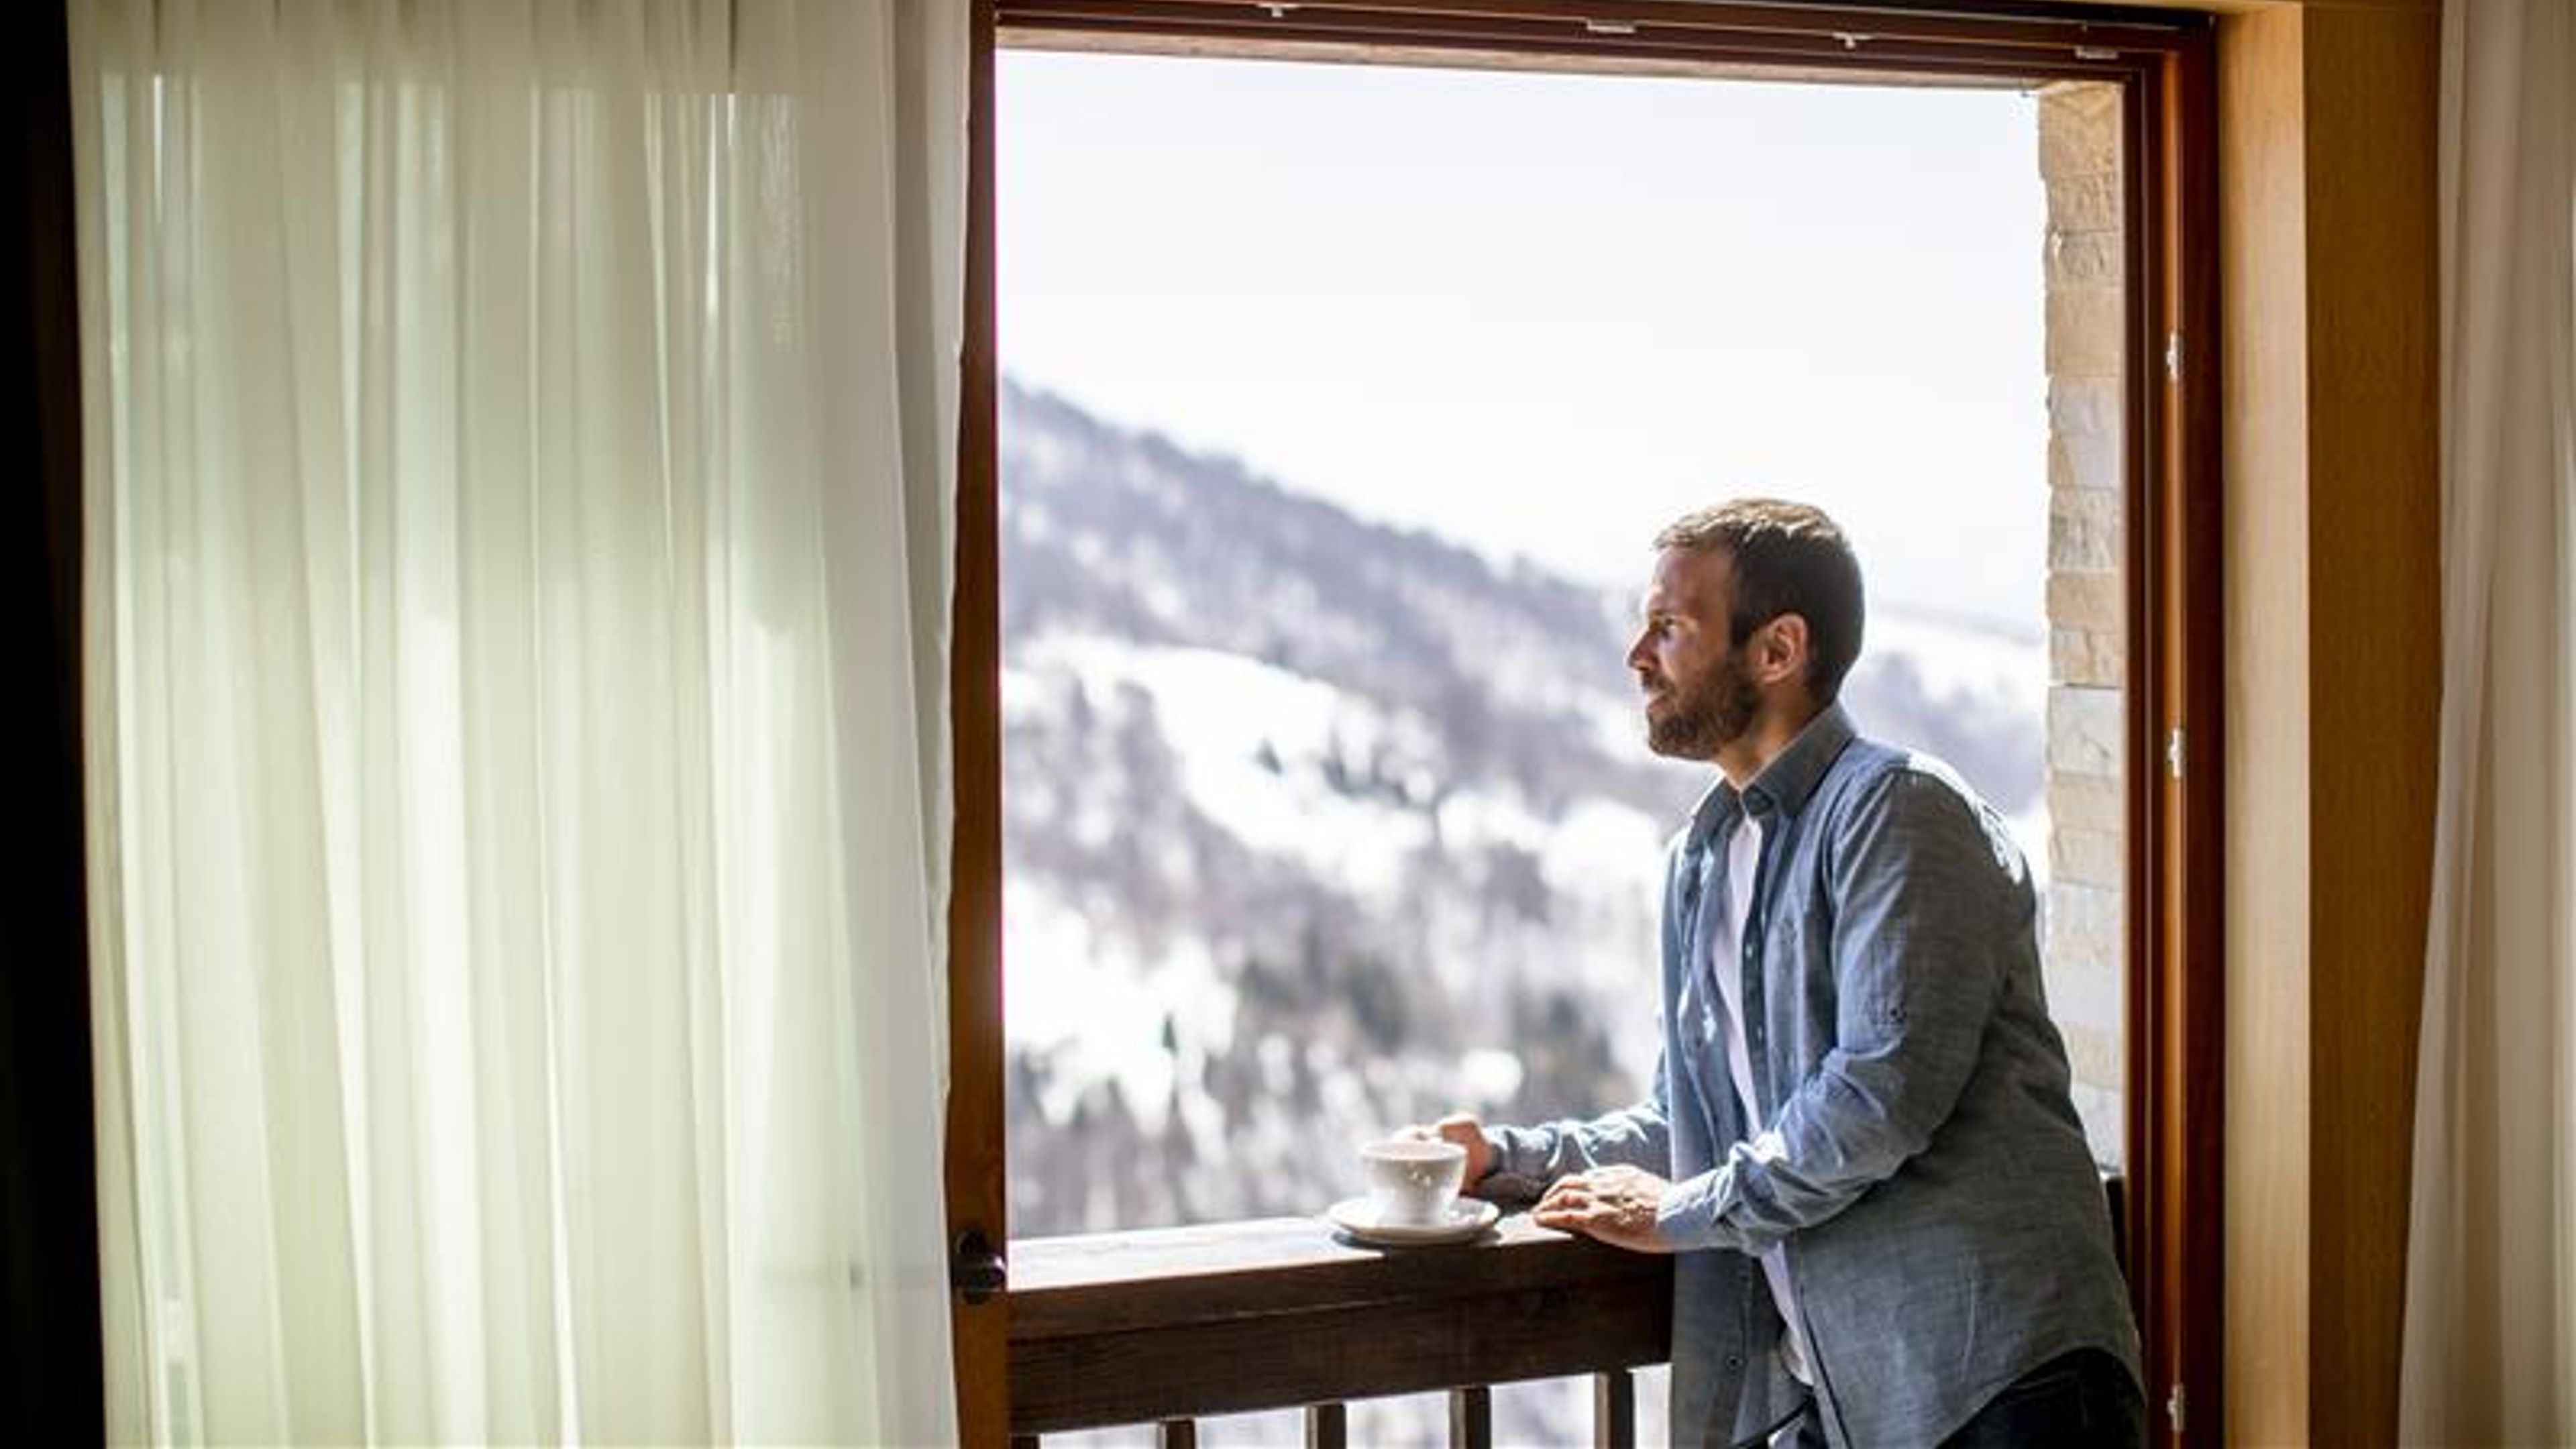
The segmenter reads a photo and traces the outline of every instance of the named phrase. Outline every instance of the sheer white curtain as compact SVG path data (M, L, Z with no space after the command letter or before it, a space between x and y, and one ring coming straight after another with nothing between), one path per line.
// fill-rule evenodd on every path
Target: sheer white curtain
M2567 1443L2576 1440L2576 694L2576 351L2576 4L2568 0L2451 0L2444 15L2442 194L2444 683L2434 885L2419 1070L2400 1432L2407 1443Z
M72 0L88 470L88 705L106 1312L115 1438L236 1441L928 1441L954 1438L940 1226L948 509L962 256L966 6L938 0Z

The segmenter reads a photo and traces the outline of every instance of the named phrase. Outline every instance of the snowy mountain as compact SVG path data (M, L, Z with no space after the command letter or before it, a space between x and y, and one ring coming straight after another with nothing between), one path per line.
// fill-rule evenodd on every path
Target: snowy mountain
M1002 407L1007 1027L1011 1056L1011 1231L1026 1235L1310 1212L1355 1190L1350 1147L1394 1125L1458 1105L1506 1119L1590 1111L1634 1099L1653 1063L1653 914L1660 845L1704 783L1704 773L1647 754L1623 664L1629 595L1485 558L1427 533L1384 528L1157 437L1109 426L1052 397L1006 385ZM2029 817L2040 797L2045 651L2035 639L1883 613L1845 696L1866 731L1941 753L2007 814Z

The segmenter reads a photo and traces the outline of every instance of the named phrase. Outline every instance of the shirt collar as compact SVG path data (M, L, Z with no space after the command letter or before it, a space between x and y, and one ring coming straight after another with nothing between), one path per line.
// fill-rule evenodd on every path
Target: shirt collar
M1837 702L1820 711L1740 792L1721 775L1696 805L1687 835L1689 848L1703 851L1721 828L1741 811L1765 820L1775 812L1792 820L1800 813L1829 768L1857 734L1846 711Z

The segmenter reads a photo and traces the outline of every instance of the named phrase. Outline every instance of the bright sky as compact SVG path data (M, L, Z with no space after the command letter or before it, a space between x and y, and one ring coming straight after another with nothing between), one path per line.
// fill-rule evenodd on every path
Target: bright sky
M2045 216L2033 99L2021 93L1499 73L1014 52L999 57L1000 348L1005 371L1121 424L1145 426L1381 520L1431 528L1502 559L1517 554L1611 585L1643 584L1654 530L1687 507L1742 493L1769 493L1819 502L1852 533L1879 601L2040 627L2047 511L2041 269Z

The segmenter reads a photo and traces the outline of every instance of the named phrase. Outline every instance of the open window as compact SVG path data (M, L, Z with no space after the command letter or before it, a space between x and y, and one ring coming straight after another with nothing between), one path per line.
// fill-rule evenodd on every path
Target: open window
M1338 911L1363 847L1420 847L1395 827L1434 836L1448 854L1408 877L1400 861L1376 872L1425 933L1475 904L1603 911L1598 901L1545 888L1568 870L1494 818L1441 796L1466 746L1514 789L1496 792L1558 839L1693 789L1614 737L1572 787L1551 726L1542 682L1538 709L1498 712L1493 697L1437 696L1438 675L1350 626L1357 610L1404 608L1384 572L1455 570L1434 608L1492 608L1538 644L1525 676L1539 681L1618 676L1616 617L1596 618L1608 646L1587 663L1578 639L1600 601L1573 580L1433 546L1368 567L1371 549L1403 551L1402 530L1289 496L1240 467L1009 382L1009 299L995 203L1010 204L1011 65L993 46L1100 55L1132 68L1387 61L1539 85L1582 72L1592 83L1708 86L1723 76L1967 86L2026 102L2041 216L2026 240L2035 309L2045 314L2029 385L2047 400L2023 498L2039 592L2020 654L1988 661L2028 682L2021 753L1987 747L2012 725L1958 731L1903 610L1881 608L1857 679L1864 728L1973 759L1976 784L2031 827L2021 843L2047 879L2052 1000L2099 1157L2125 1173L2123 1249L2147 1333L2149 1382L2215 1390L2217 781L2193 737L2215 741L2215 376L2192 340L2211 337L2207 34L2193 16L1862 14L1777 6L1637 4L1616 18L1495 2L1462 17L1448 7L1002 1L980 56L958 687L957 1082L951 1146L952 1224L1002 1241L1003 1144L1015 1094L1023 1123L1050 1112L1110 1130L1045 1142L1010 1169L1062 1196L1023 1216L1063 1232L1066 1199L1105 1197L1118 1226L1268 1215L1277 1205L1175 1194L1123 1204L1087 1162L1194 1154L1178 1072L1380 1123L1414 1104L1404 1083L1335 1105L1296 1016L1323 1002L1363 1041L1400 1033L1427 1008L1402 971L1421 941L1378 940ZM1064 971L1085 891L1116 889L1119 862L1164 897L1279 918L1198 956L1235 1005L1221 1037L1175 1013L1139 1027L1146 1066L1112 1098L1083 1099L1079 1073L1048 1078L999 1003L1054 1019L1139 983ZM1471 1056L1461 1096L1492 1097L1496 1117L1609 1104L1566 1100L1570 1082L1622 1069L1602 1010L1616 983L1590 997L1524 993L1521 1017L1453 1023L1458 1043L1558 1042L1542 1079L1529 1054ZM1060 1384L1066 1353L1094 1354L1058 1275L1013 1332L1048 1336L1006 1369L999 1314L962 1300L957 1318L968 1423L997 1433L1005 1383ZM1345 836L1269 842L1328 861L1302 876L1242 861L1159 868L1175 842L1212 837L1200 770L1236 770L1214 793L1323 803L1346 818ZM1121 551L1172 560L1216 517L1294 543L1265 552L1271 592L1241 585L1263 565L1229 558L1201 593ZM1243 1375L1185 1364L1128 1402L1127 1417L1160 1420L1244 1405ZM1175 1282L1206 1266L1151 1259L1119 1267L1093 1310L1124 1315L1131 1347ZM1489 1309L1552 1282L1559 1304L1609 1268L1594 1259L1514 1263L1489 1284ZM1278 1305L1342 1271L1268 1246ZM1377 672L1375 708L1340 709L1315 689L1328 654L1343 678ZM1613 917L1568 928L1649 969ZM1361 1397L1384 1386L1345 1378L1279 1405ZM1301 587L1306 638L1260 620ZM1609 1365L1642 1329L1598 1324ZM1461 1425L1491 1424L1490 1397L1452 1402ZM1555 729L1599 713L1568 689ZM1023 1412L1022 1430L1101 1421ZM1459 1386L1531 1368L1496 1360ZM1186 1160L1155 1168L1154 1182L1182 1181Z

